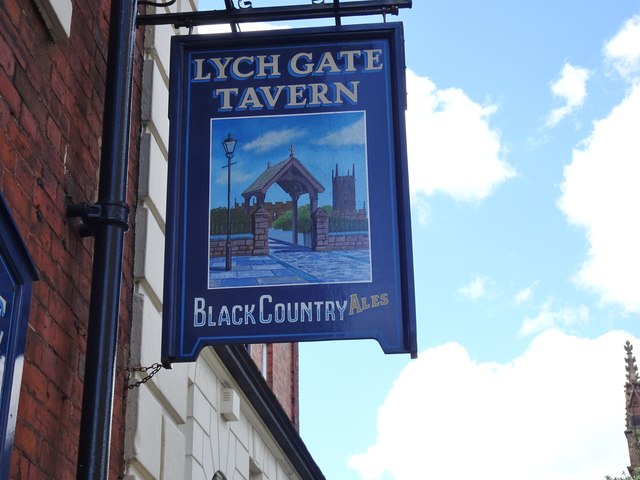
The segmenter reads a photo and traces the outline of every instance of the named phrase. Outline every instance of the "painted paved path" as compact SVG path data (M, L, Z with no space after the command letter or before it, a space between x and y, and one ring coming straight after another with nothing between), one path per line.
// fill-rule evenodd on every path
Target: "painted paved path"
M266 256L240 256L232 258L232 269L228 272L224 270L225 258L221 257L210 260L209 288L245 286L305 284L309 283L336 283L370 281L371 274L369 250L359 250L320 252L314 252L308 248L271 238L269 242L270 254Z

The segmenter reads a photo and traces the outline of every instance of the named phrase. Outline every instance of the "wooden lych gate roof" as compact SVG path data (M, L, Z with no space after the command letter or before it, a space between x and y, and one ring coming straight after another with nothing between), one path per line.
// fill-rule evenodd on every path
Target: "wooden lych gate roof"
M278 184L285 192L291 196L296 198L306 193L314 195L324 192L325 188L304 166L292 153L288 158L274 165L269 165L265 171L248 187L242 192L242 196L248 201L252 197L263 198L266 193L274 184Z

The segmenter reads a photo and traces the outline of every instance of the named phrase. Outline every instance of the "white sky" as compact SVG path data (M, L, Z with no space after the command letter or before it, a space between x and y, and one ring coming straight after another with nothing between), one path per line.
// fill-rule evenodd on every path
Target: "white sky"
M511 480L515 477L522 480L569 480L602 479L612 464L626 465L626 443L622 432L625 420L621 392L625 379L621 361L624 356L623 344L629 337L627 333L613 332L592 340L569 336L557 330L547 330L532 341L526 352L507 363L481 363L473 360L461 344L451 343L429 349L403 370L380 408L378 415L378 438L368 450L349 459L349 465L356 469L364 480L380 479L385 471L395 480L467 477L497 480Z

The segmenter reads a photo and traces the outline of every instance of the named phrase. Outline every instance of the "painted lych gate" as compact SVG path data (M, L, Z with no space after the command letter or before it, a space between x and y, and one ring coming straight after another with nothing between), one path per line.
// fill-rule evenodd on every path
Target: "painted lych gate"
M248 187L242 193L247 212L249 213L251 199L255 198L258 209L264 205L267 192L275 183L290 196L292 204L291 213L292 244L298 245L298 200L302 195L309 194L310 210L312 214L318 209L318 195L325 190L324 186L313 176L295 156L291 146L290 153L287 159L272 166L268 165L266 170ZM312 244L316 245L316 229L312 228Z

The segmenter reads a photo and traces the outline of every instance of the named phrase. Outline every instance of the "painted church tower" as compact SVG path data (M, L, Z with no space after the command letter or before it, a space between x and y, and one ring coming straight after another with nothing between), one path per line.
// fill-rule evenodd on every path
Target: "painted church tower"
M340 176L338 170L338 165L336 164L335 172L332 171L332 186L333 216L353 216L356 212L355 176L355 165L353 165L353 169L351 173L348 171L346 176Z

